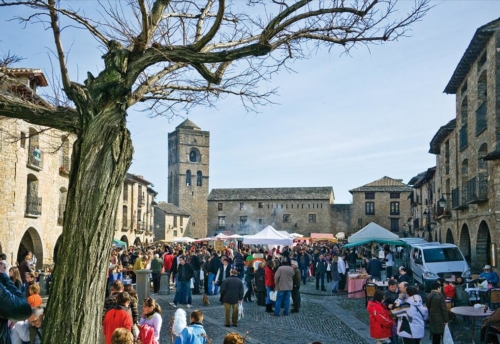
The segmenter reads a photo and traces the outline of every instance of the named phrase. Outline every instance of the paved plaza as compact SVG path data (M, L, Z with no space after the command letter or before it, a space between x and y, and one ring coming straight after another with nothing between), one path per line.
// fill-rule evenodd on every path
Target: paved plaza
M243 304L245 317L239 322L238 327L232 327L228 328L224 326L224 310L219 301L219 296L210 296L211 306L203 306L200 294L193 296L193 308L189 309L180 305L188 314L195 309L200 309L205 314L204 324L208 337L213 340L212 344L222 344L224 336L230 332L237 332L244 336L248 330L247 344L306 344L316 341L326 344L357 344L376 343L369 335L368 317L364 299L348 299L346 294L333 295L327 292L316 291L314 282L301 287L302 305L299 313L292 313L288 316L273 317L265 312L265 307L257 306L255 302ZM175 294L175 289L168 295L153 295L162 307L164 323L161 334L161 344L171 343L168 320L174 315L175 309L168 304L172 301ZM471 344L470 327L462 327L457 320L453 326L454 335L456 344ZM428 328L420 344L431 344ZM479 342L479 331L475 330L475 341ZM481 323L478 319L476 327Z

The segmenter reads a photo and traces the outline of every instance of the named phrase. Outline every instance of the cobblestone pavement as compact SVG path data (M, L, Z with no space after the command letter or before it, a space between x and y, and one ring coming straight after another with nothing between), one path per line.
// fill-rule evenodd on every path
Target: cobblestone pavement
M210 296L211 306L202 306L201 296L193 296L193 308L188 309L182 306L188 313L193 309L201 309L205 316L204 324L208 337L212 339L214 344L222 343L225 335L229 332L238 332L244 336L248 330L247 343L280 344L306 344L317 340L323 343L354 344L362 344L375 342L370 339L367 325L354 316L340 308L339 299L348 297L338 297L326 292L319 292L315 290L313 283L302 286L302 305L299 313L293 313L288 316L272 317L267 314L264 307L257 306L255 302L251 303L244 303L244 312L245 316L239 323L237 328L233 327L229 328L224 327L224 313L223 306L218 302L219 296ZM155 295L163 310L163 317L165 321L173 316L175 309L167 304L173 299L174 291L168 296ZM165 323L162 328L161 343L170 343L169 324ZM364 311L364 300L362 300L362 308ZM358 308L359 301L354 307Z
M272 317L265 313L264 308L256 305L256 303L244 303L245 316L239 323L238 327L224 328L224 313L223 306L219 302L219 296L210 296L211 306L203 306L200 295L193 296L193 308L191 309L181 306L188 313L196 308L203 311L205 317L204 324L208 337L213 340L212 344L221 344L225 335L230 332L237 332L245 336L248 330L247 344L305 344L317 341L327 344L333 343L338 344L357 344L376 343L369 336L369 322L364 299L349 299L346 294L333 295L327 292L316 291L313 282L301 287L302 305L300 312L289 316ZM173 300L175 290L169 295L154 295L163 309L163 317L165 322L162 328L161 339L161 344L171 343L168 320L173 316L175 309L167 304ZM470 327L463 327L459 321L455 321L452 327L455 339L455 344L468 344L472 342L470 335ZM430 344L429 333L428 329L420 344ZM476 342L479 342L479 334L477 329L475 335ZM478 319L476 326L481 323Z

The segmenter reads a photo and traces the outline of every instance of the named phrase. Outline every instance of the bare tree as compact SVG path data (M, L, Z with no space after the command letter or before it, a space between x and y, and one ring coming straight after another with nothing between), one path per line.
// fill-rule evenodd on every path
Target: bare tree
M48 126L75 134L77 139L74 145L62 241L60 246L44 331L44 343L59 343L63 337L65 343L97 344L102 310L101 303L105 290L106 276L118 202L125 174L131 163L133 149L126 119L127 109L138 103L156 114L171 116L194 106L211 106L223 96L239 96L247 109L269 102L274 90L261 90L261 82L286 67L293 60L306 58L317 49L338 46L348 52L356 44L372 44L395 40L407 34L412 24L423 17L429 8L429 0L416 0L408 13L400 15L396 0L250 0L244 1L218 0L138 0L99 2L100 17L85 17L80 9L73 9L70 2L51 0L0 0L0 7L24 6L34 11L28 18L17 18L23 23L37 21L52 31L62 87L72 106L46 106L0 92L0 116L19 118L38 125ZM72 81L68 72L66 53L62 45L60 18L67 26L84 28L96 39L103 51L104 66L98 75L89 74L83 83Z

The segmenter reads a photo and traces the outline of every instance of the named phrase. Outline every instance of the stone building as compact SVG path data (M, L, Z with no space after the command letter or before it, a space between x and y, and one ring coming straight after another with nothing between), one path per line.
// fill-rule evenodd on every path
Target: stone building
M240 234L254 234L269 224L276 229L299 233L307 236L311 233L332 233L332 206L334 202L334 195L332 187L296 187L294 188L251 188L229 189L213 189L208 198L208 234L212 235L221 232L228 232Z
M411 217L409 197L412 189L401 181L386 176L380 179L357 188L350 190L350 192L353 196L353 201L351 209L351 223L350 227L354 232L358 230L371 222L373 222L402 236L407 234L407 222Z
M142 176L127 173L126 177L123 184L122 196L118 206L115 233L115 238L125 242L128 246L134 244L135 246L150 243L155 240L154 236L155 200L157 193L152 187L152 183L148 181Z
M42 268L44 264L52 264L57 240L61 234L68 187L68 177L71 165L70 158L75 137L59 130L33 125L21 120L2 117L0 121L0 189L0 251L6 254L10 263L22 260L26 252L32 251L37 258L37 268ZM49 86L42 70L26 68L0 68L0 77L2 84L9 86L0 88L0 95L4 97L22 97L43 106L52 107L35 93L38 87Z
M154 217L155 226L154 231L155 241L162 240L170 241L176 238L185 236L185 229L188 225L191 216L183 210L170 203L160 202L155 208Z
M437 208L437 203L436 198L441 197L435 193L435 182L434 178L436 170L436 167L432 167L412 178L408 183L408 185L412 186L413 190L410 194L411 218L408 222L408 234L412 236L425 238L428 241L440 241L440 237L439 232L436 228L436 220L438 216L442 215L442 211Z
M498 234L500 227L499 216L500 192L500 137L497 129L500 125L500 57L498 52L500 48L500 20L496 20L478 28L454 72L444 91L448 94L454 94L456 98L456 117L438 130L430 144L430 153L436 154L436 192L446 200L445 207L439 207L437 222L443 239L460 247L473 269L479 270L486 264L496 265Z
M208 131L203 131L195 124L189 120L186 120L177 126L175 131L168 134L168 202L174 205L190 215L190 220L184 229L187 236L198 238L206 237L207 231L207 201L209 186L209 158L210 136Z

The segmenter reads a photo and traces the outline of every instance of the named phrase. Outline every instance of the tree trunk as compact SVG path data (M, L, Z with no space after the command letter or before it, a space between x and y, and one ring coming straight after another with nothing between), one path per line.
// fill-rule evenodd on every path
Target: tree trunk
M88 116L93 104L86 104L82 130L74 145L66 210L61 244L58 249L58 261L55 267L54 276L48 304L47 314L43 327L43 343L54 343L97 344L101 328L103 307L106 283L106 277L115 226L117 208L125 175L131 163L133 150L130 134L126 127L126 115L117 102L99 110L94 116Z

